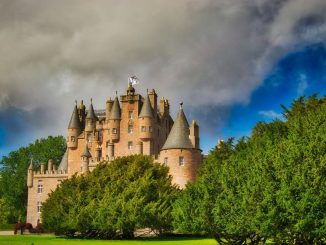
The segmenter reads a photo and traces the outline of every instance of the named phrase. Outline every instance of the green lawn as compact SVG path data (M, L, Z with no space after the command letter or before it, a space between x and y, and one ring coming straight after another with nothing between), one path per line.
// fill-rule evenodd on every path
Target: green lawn
M153 239L139 240L127 241L121 240L111 241L89 240L70 239L56 238L55 236L47 235L18 235L14 236L0 236L0 245L52 245L78 245L76 244L87 245L133 245L141 244L150 245L176 245L180 244L189 245L215 245L217 244L214 239L210 239L198 238L199 239L191 238L184 238L162 239Z

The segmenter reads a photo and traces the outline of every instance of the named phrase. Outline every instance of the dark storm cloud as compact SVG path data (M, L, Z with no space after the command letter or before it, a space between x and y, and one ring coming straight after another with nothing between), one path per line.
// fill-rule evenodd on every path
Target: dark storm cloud
M94 98L95 107L102 108L107 97L114 96L116 88L121 94L126 89L128 75L137 75L141 81L137 87L138 91L144 94L147 88L156 88L161 96L165 96L171 99L171 106L174 111L178 108L177 103L182 100L194 118L200 117L202 129L216 132L227 119L228 108L237 103L245 104L249 102L251 93L260 83L275 61L294 47L325 38L326 32L321 27L325 24L323 18L313 21L315 16L323 16L326 9L326 2L322 0L194 0L172 1L156 0L152 1L66 0L10 0L0 0L0 102L1 120L14 120L14 114L8 110L8 104L22 114L21 119L27 123L14 123L18 128L15 139L19 141L19 135L27 131L36 137L53 133L65 134L66 125L72 109L74 100L84 98L88 103L90 96ZM12 132L11 123L2 122L1 125L8 134ZM217 121L205 116L220 112ZM302 35L303 30L314 30L314 33ZM203 108L210 111L203 114Z

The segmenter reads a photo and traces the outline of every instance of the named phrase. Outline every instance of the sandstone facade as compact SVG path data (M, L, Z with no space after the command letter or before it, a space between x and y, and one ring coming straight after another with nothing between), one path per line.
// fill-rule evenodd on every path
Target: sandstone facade
M28 172L28 195L27 222L34 224L41 220L41 206L51 191L55 189L60 182L76 173L85 173L95 168L98 163L104 160L110 161L118 157L134 154L150 155L157 161L168 166L174 183L184 188L187 182L195 180L198 168L202 161L202 155L199 146L199 127L195 121L189 126L181 104L175 123L171 117L169 110L169 100L162 98L157 104L157 95L155 90L150 90L144 98L140 94L136 94L133 86L129 84L126 94L111 100L106 101L105 110L95 111L91 102L87 112L82 100L79 106L75 105L68 127L67 150L58 168L49 160L47 171L45 165L41 165L41 171L35 172L31 163Z

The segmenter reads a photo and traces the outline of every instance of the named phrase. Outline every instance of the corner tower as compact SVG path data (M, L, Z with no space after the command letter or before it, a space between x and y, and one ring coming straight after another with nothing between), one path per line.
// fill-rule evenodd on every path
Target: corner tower
M179 112L169 135L164 145L161 150L160 155L160 162L163 163L169 167L169 172L173 178L173 183L177 184L180 188L184 188L187 183L195 180L197 172L202 160L201 150L199 149L199 145L193 144L190 138L190 132L189 125L183 110L182 104L181 102Z

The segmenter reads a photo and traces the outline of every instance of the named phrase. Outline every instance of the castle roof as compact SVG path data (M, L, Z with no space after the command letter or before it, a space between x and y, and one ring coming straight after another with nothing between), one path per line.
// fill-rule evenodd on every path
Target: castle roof
M162 149L162 150L171 149L189 149L194 148L189 138L190 131L189 129L189 125L183 110L182 107L181 107L173 126L169 135Z
M89 111L88 109L87 114L86 119L96 119L96 117L92 103L92 101L89 108Z
M65 171L69 170L68 169L68 148L67 148L58 167L58 170Z
M32 160L31 160L30 164L28 168L28 170L33 170L34 168Z
M88 148L87 144L86 143L84 151L81 156L84 157L90 158L91 156L91 155Z
M77 105L75 105L70 121L68 127L68 129L81 129L80 121L79 118L77 109Z
M110 119L121 119L121 114L119 102L118 97L116 97L113 103L113 104L109 118Z
M150 101L149 96L147 95L143 104L141 111L139 115L140 119L142 117L151 117L152 119L153 115L153 111Z

